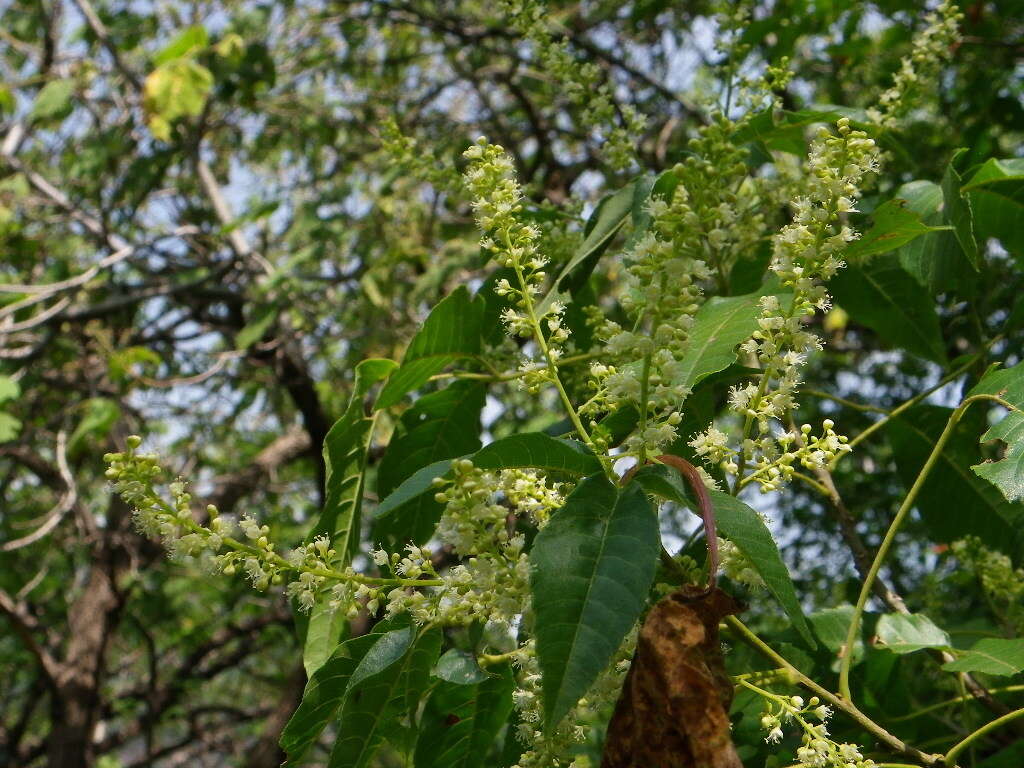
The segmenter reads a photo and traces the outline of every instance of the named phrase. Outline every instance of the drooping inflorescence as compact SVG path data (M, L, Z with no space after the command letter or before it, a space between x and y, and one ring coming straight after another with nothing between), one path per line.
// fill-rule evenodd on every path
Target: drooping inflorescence
M924 16L924 29L914 37L911 53L901 59L900 66L893 79L893 84L879 96L877 106L868 109L867 114L871 121L884 128L891 128L915 107L919 97L933 89L943 66L949 59L951 49L959 42L960 36L959 26L963 16L958 6L949 0L943 0L938 7Z

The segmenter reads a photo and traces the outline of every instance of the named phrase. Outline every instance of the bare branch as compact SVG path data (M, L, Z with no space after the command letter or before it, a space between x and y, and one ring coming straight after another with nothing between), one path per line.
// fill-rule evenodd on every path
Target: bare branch
M37 641L35 634L39 629L38 622L28 611L24 604L14 599L4 590L0 587L0 612L7 616L14 630L25 646L36 658L43 672L50 681L57 681L61 673L61 666L48 650Z
M288 462L308 452L313 447L308 432L300 427L293 427L261 450L250 464L231 474L217 478L215 488L209 500L222 512L230 510L258 483L259 479L271 474Z
M78 498L77 487L67 461L66 449L67 437L66 432L62 430L58 433L56 447L56 458L61 478L65 486L65 490L60 500L47 515L43 523L34 531L26 536L3 543L0 547L0 551L7 552L31 545L51 532L61 521L67 512L73 508Z
M124 63L116 46L110 39L108 31L88 0L74 0L75 4L86 20L88 25L111 57L115 66L130 83L138 90L141 86L138 78Z

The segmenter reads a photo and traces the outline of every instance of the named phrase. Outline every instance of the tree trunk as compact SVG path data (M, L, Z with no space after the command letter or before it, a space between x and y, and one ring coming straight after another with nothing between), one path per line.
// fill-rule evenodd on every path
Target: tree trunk
M52 728L47 745L48 765L52 768L89 768L94 762L93 736L97 721L108 641L119 620L123 601L117 587L117 580L128 560L126 552L115 542L124 540L121 524L128 518L129 512L121 500L114 498L107 515L110 527L102 532L105 541L100 542L85 585L69 609L67 647L54 686L52 710Z

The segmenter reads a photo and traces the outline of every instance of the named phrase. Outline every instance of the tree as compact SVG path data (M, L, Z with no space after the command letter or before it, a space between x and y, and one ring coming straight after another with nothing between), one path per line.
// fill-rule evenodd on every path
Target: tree
M0 114L0 462L4 703L0 712L0 756L13 766L246 765L556 765L1017 765L1021 695L1011 678L1024 670L1021 545L1022 243L1019 237L1022 19L1012 3L942 4L922 14L917 4L472 2L159 5L34 1L4 9Z

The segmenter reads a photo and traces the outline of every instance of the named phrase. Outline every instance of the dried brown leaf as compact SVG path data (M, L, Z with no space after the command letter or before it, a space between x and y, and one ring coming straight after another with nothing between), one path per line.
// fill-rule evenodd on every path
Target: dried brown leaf
M718 589L684 588L661 600L650 612L641 629L636 652L608 730L601 768L743 768L732 741L728 711L733 695L733 686L725 670L718 635L718 624L724 616L740 612L740 607L729 595Z

